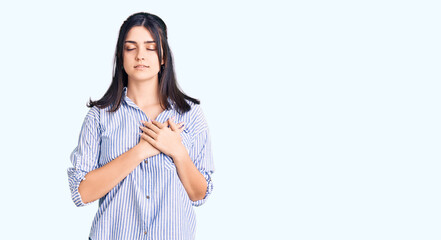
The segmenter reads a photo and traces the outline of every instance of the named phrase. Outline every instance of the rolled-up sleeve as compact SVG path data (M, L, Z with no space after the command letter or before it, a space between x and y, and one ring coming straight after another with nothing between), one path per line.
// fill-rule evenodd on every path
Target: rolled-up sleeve
M93 202L87 203L83 202L79 192L78 188L82 180L84 180L87 173L97 168L98 164L100 144L100 139L99 120L93 116L92 109L85 118L79 135L78 144L71 154L70 156L70 160L73 166L67 169L68 176L68 180L72 199L76 206L85 206L90 204Z
M192 201L192 205L197 207L205 203L208 197L213 191L213 186L212 175L214 172L213 153L212 155L211 140L210 135L208 127L205 127L205 130L195 136L193 146L194 150L193 152L193 156L190 156L198 170L200 171L205 178L207 182L207 189L204 198L196 201Z

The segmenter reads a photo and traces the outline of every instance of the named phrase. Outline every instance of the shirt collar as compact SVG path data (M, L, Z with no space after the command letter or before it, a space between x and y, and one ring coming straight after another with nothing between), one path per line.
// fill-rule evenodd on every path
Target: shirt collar
M124 87L123 90L123 99L128 105L137 109L139 109L139 108L131 99L127 97L127 87ZM175 105L171 99L169 98L168 97L168 101L171 107L171 109L174 109Z

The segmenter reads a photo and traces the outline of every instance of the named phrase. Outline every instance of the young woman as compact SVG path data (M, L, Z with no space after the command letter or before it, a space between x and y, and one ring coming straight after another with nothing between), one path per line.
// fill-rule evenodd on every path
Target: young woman
M199 206L205 202L213 188L211 176L214 171L209 130L198 100L188 96L179 89L175 77L172 55L167 40L167 31L165 23L158 17L152 14L142 12L131 15L121 26L116 48L113 77L110 87L100 100L88 102L90 109L84 120L80 133L78 144L70 156L73 167L68 168L69 183L73 201L78 206L85 206L99 199L98 210L92 224L89 239L156 239L193 239L195 231L195 215L193 206Z

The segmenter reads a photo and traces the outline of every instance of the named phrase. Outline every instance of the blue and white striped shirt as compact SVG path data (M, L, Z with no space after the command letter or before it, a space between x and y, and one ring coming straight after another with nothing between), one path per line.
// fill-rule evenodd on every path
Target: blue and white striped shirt
M171 158L163 153L145 159L131 173L100 199L97 213L93 221L89 237L93 240L128 239L165 239L169 240L180 239L194 239L195 229L195 214L193 206L199 206L204 203L213 190L211 175L214 171L209 129L200 105L187 101L191 106L191 110L183 114L179 114L171 101L172 109L166 110L159 114L156 120L162 123L174 115L176 123L185 122L185 128L181 135L182 141L195 165L207 180L207 191L204 199L197 201L191 201L178 176L176 168ZM85 117L79 136L78 144L71 154L70 159L74 166L67 169L72 199L77 207L92 204L83 202L78 191L78 186L88 172L100 167L111 161L136 145L140 139L140 128L141 120L147 121L147 117L141 109L127 97L127 88L124 88L124 94L119 109L113 113L107 112L110 107L103 109L92 107Z

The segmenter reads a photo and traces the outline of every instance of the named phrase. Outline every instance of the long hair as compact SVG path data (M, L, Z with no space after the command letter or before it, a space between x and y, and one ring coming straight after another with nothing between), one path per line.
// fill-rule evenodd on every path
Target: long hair
M180 90L179 86L176 79L171 50L168 44L167 37L167 28L162 19L155 15L144 12L139 12L128 17L121 26L115 52L113 68L113 77L110 86L102 98L96 101L89 100L88 107L96 106L102 109L111 106L109 111L113 112L117 110L121 103L124 87L127 87L128 81L128 76L123 67L123 52L124 42L130 29L135 26L144 26L152 35L156 44L159 61L164 58L164 65L159 68L158 79L160 102L161 106L165 109L171 108L168 98L175 103L176 109L181 114L189 111L192 107L186 102L185 98L196 104L200 104L199 100L188 96Z

